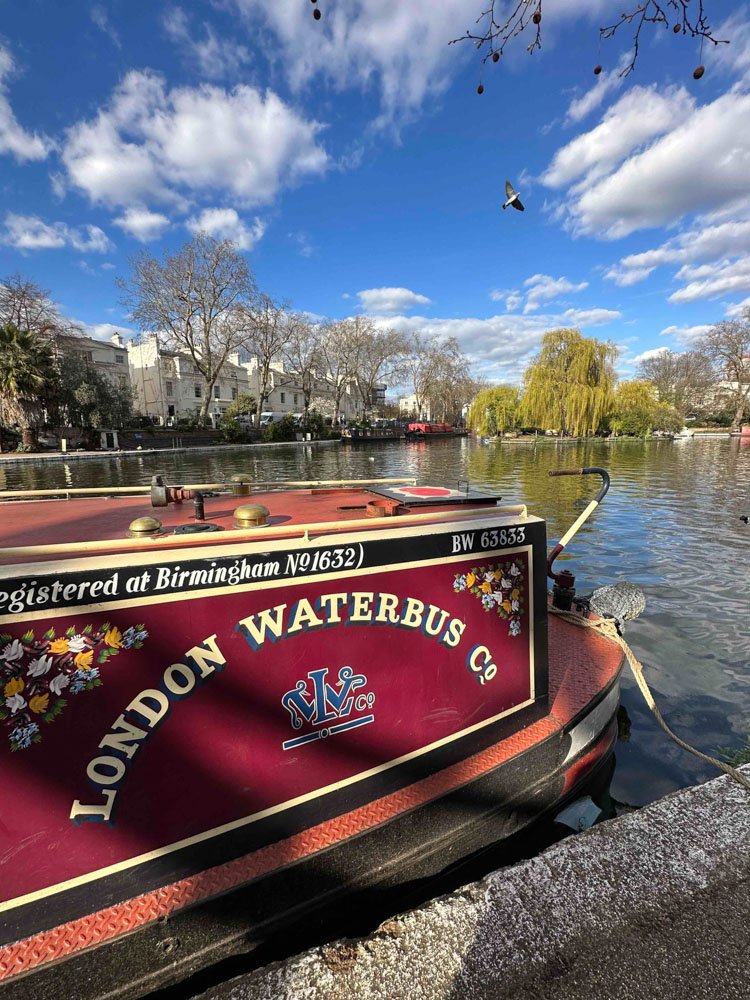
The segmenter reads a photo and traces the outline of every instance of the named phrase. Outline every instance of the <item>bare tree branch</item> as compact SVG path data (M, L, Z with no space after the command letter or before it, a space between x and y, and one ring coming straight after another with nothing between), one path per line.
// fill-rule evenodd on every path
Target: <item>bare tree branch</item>
M600 40L610 40L625 26L633 28L632 58L619 74L624 77L633 72L640 50L641 33L645 26L660 26L675 33L710 42L715 45L728 44L728 40L715 38L706 13L707 0L658 0L643 0L622 13L616 21L599 29ZM449 45L468 40L480 50L485 50L482 61L498 62L508 44L526 31L530 31L531 39L527 45L527 51L531 54L542 46L543 0L516 0L509 14L505 16L507 5L503 0L489 0L476 21L476 28L467 30L463 36L450 40ZM702 76L702 66L695 70L696 79ZM482 92L484 87L480 84L478 91Z

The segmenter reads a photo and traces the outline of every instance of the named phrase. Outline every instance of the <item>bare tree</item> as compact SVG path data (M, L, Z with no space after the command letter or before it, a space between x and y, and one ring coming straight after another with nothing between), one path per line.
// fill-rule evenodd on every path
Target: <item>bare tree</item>
M655 387L660 401L674 407L683 417L702 409L705 405L707 393L714 380L711 364L704 353L698 350L679 353L664 350L638 363L637 371L638 376L651 382Z
M703 353L713 366L717 377L722 383L722 394L727 400L730 409L734 411L732 429L738 431L748 411L748 402L750 398L750 310L746 310L741 318L723 321L713 326L697 343L698 350Z
M623 29L632 29L631 59L619 75L626 76L633 71L638 58L642 31L647 28L656 26L694 39L701 38L701 44L707 40L715 45L726 44L728 40L715 38L706 15L710 0L643 0L636 3L631 0L629 6L610 24L599 28L600 40L612 39ZM544 0L513 0L509 6L506 0L485 0L485 6L477 18L473 29L468 29L464 35L450 42L470 41L479 49L484 51L483 62L498 62L504 53L507 44L525 32L530 39L526 48L530 54L542 47L543 15ZM697 80L703 75L703 67L698 67L693 74ZM601 66L596 66L594 73L601 72ZM481 83L477 92L482 93L484 88Z
M142 330L156 331L166 347L189 355L205 386L200 412L201 419L206 418L211 401L213 387L229 355L238 350L247 337L243 320L247 310L252 308L257 298L255 279L246 262L229 240L218 241L204 232L199 232L175 254L165 253L161 262L144 251L132 260L130 280L118 280L123 301Z
M315 386L324 367L320 350L322 338L321 326L309 322L303 316L290 315L287 320L286 342L282 352L286 367L294 374L303 393L304 403L304 418L307 423L310 403Z
M376 395L376 387L383 385L388 386L396 383L406 375L405 361L408 351L408 344L402 334L392 329L378 329L369 318L357 316L351 321L354 341L353 346L353 375L362 404L364 413L373 408Z
M358 319L345 319L324 324L319 348L322 366L331 385L334 401L333 427L339 425L341 400L354 375L358 338Z
M282 357L284 348L287 342L289 313L285 304L278 302L266 293L261 293L256 304L252 308L244 310L243 327L243 346L255 361L258 380L258 403L257 418L258 421L273 388L273 363Z
M417 416L421 417L428 401L433 415L440 412L445 416L447 404L449 409L454 387L469 377L469 367L468 360L461 350L455 337L445 338L433 337L422 340L417 334L411 341L409 353L404 363L415 397Z
M33 281L24 277L17 272L0 281L0 326L10 326L22 333L27 333L43 340L54 340L60 335L75 335L81 333L80 328L63 318L49 296L49 292Z

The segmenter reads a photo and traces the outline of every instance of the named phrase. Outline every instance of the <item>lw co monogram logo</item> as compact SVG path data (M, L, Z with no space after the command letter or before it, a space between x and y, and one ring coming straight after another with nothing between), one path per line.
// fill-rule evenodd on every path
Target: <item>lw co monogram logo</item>
M282 747L286 750L374 722L374 714L361 715L346 722L334 722L351 716L352 711L359 713L371 711L376 697L372 692L355 693L368 683L364 674L355 674L350 666L342 666L338 673L338 684L332 685L327 682L328 668L323 668L310 672L307 679L298 681L294 689L285 693L281 700L290 715L293 729L300 729L305 722L315 727L314 731L283 742ZM308 681L313 689L308 689Z

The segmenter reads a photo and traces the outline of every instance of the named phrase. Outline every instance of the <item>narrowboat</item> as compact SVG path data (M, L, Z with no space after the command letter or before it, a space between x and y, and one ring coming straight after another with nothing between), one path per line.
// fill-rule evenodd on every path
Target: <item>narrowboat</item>
M464 430L460 430L449 424L442 422L420 421L416 421L408 424L405 435L408 440L431 440L440 439L448 437L455 437L468 436L468 432Z
M9 999L136 997L260 944L302 918L318 920L339 903L431 878L455 862L523 830L570 799L612 757L622 651L606 637L548 612L547 572L555 579L555 601L575 610L571 575L551 568L567 537L548 556L544 520L467 486L427 486L404 480L268 484L242 481L177 486L156 477L149 486L0 494L0 988Z

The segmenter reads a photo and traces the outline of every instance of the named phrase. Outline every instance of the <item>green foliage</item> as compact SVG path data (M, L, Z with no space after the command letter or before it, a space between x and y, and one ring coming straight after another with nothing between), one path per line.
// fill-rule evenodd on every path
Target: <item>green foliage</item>
M22 441L19 450L31 450L35 447L37 432L42 423L44 414L43 400L53 383L55 375L55 368L49 347L40 337L28 331L22 332L12 325L0 326L0 421L9 426L19 425Z
M501 385L481 390L474 399L468 413L467 422L470 429L483 436L492 436L517 428L519 421L519 391L515 386Z
M118 385L87 363L75 351L64 351L58 361L58 378L49 399L49 407L51 422L61 426L70 426L84 429L121 428L131 422L133 399L131 388Z
M644 436L654 428L654 415L658 402L656 389L653 383L646 380L635 379L621 382L616 389L611 424L612 430L619 434Z
M328 438L328 427L324 416L316 410L312 409L307 412L306 420L304 420L300 429L305 433L310 433L314 439L324 439Z
M725 747L719 748L719 753L724 761L734 767L738 767L744 764L750 763L750 734L745 739L745 745L739 748L733 747Z
M606 424L614 401L614 361L617 353L614 345L583 337L579 330L572 329L558 329L545 334L539 356L531 364L525 373L523 394L520 405L522 421L527 425L577 436L594 433Z
M265 441L270 442L296 441L297 427L291 414L287 414L280 420L267 426L264 430L263 437Z
M257 405L254 395L247 393L240 393L227 409L219 424L219 429L226 441L240 443L248 440L247 427L240 423L239 416L248 418L257 412Z

